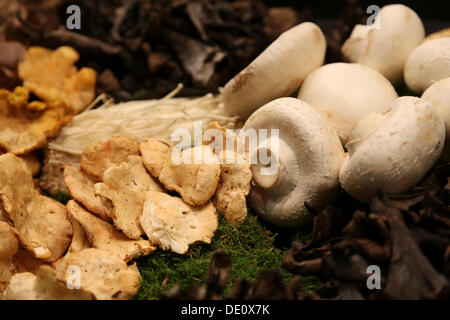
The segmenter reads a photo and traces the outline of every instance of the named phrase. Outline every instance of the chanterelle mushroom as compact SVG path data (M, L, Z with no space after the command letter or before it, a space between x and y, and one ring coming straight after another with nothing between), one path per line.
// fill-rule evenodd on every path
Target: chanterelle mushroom
M8 300L92 300L94 297L92 293L85 290L84 289L68 288L66 281L63 280L56 277L56 271L49 266L41 266L35 274L28 272L23 272L15 274L11 279L8 285L5 289L3 299Z
M243 119L247 118L253 111L272 100L280 97L287 96L297 90L307 75L312 71L322 65L325 57L326 43L325 37L318 26L310 22L306 22L287 30L247 67L227 83L221 92L225 107L231 114L238 115Z
M0 222L0 240L1 238L0 247L0 260L4 260L8 259L16 253L18 249L18 243L13 227L11 227L8 223L4 222Z
M159 244L162 249L167 250L169 249L176 253L183 254L188 253L189 245L197 243L210 243L218 226L218 218L216 210L210 201L204 205L195 207L187 205L181 198L175 197L162 192L152 191L148 191L146 195L142 214L139 219L141 225L150 240Z
M110 220L109 216L112 209L111 201L99 195L96 195L94 187L95 183L92 178L76 168L69 165L63 166L64 181L72 198L79 202L91 212L95 214L102 219L106 221Z
M445 37L427 41L426 41L412 51L405 66L404 73L405 82L411 90L417 93L421 93L435 82L445 78L450 77L450 37Z
M22 155L45 146L47 139L57 133L60 128L71 120L71 112L61 101L53 101L48 103L44 103L40 101L29 102L29 91L23 87L16 87L13 92L3 89L0 90L0 149L4 149L9 152Z
M95 248L109 250L114 252L120 256L126 263L141 256L147 255L154 251L156 248L147 240L140 239L136 240L129 239L112 225L105 221L101 220L82 208L77 202L70 200L67 204L67 209L72 219L76 220L82 227L88 239Z
M56 267L56 274L58 279L62 279L66 282L73 280L72 273L70 271L71 267L76 266L80 269L81 280L80 282L82 290L92 293L97 300L121 300L134 298L140 288L141 278L136 264L127 265L116 253L112 251L93 248L89 248L67 255L63 262Z
M110 214L115 226L131 239L139 239L143 232L139 224L138 218L141 214L145 196L145 193L149 190L161 191L162 189L158 183L147 173L143 165L141 157L133 155L130 155L123 163L109 167L104 173L103 182L94 185L94 192L112 201L113 208Z
M344 190L361 201L369 201L378 189L391 193L405 192L419 182L438 158L444 145L445 131L444 122L437 109L425 100L413 97L400 97L394 101L391 109L383 115L369 115L358 123L350 136L347 146L349 152L342 165L339 176L340 182ZM372 122L376 125L367 125Z
M412 50L416 47L423 41L425 33L424 27L420 18L413 10L401 4L386 5L380 10L379 14L380 28L372 28L368 25L356 25L351 33L350 38L346 40L341 49L344 56L348 58L350 61L371 67L377 70L393 83L397 83L401 81L403 76L403 69L407 59Z
M8 217L13 223L22 246L28 250L37 258L50 262L56 261L63 255L70 243L73 232L72 227L67 217L67 213L65 208L62 204L51 198L41 195L35 187L31 170L27 164L20 158L10 153L8 153L0 156L0 200Z
M306 79L299 93L298 98L304 101L319 111L333 126L336 130L341 141L345 143L352 128L356 122L371 112L384 112L398 96L394 88L386 78L374 69L359 64L339 63L333 63L324 66L311 73Z
M113 165L119 164L127 160L128 156L133 155L139 156L139 145L137 141L130 137L126 136L115 136L106 141L99 141L86 146L83 150L81 156L81 168L90 175L100 180L103 180L103 175L107 168Z
M217 122L211 122L207 127L210 133L219 133L219 136L209 137L205 133L203 143L209 145L214 151L221 161L221 170L219 183L214 198L214 204L220 213L222 213L227 221L235 227L240 227L247 216L247 212L246 197L250 191L252 176L249 154L245 152L245 140L233 131L222 126Z
M344 156L343 148L335 131L332 127L319 113L304 102L294 98L281 98L268 103L250 116L243 128L245 134L250 130L269 129L279 129L278 150L271 145L260 140L256 149L250 152L251 157L255 160L255 150L259 155L257 163L252 162L253 184L249 196L252 207L265 219L278 226L299 226L309 221L311 215L305 206L305 202L319 210L333 199L338 189L338 172ZM270 166L264 165L260 158L262 153L266 153L271 160ZM271 166L272 170L264 171L263 169ZM268 140L273 141L272 135Z
M220 176L220 165L217 158L208 146L201 145L179 151L179 159L172 159L164 166L160 172L159 179L166 189L178 192L186 203L190 205L201 205L207 202L214 195L217 188ZM172 156L178 151L172 150Z
M72 47L62 46L53 51L42 47L30 47L25 54L24 59L18 66L18 73L26 88L45 101L51 101L56 100L63 101L74 113L78 113L86 108L95 97L96 71L91 68L84 67L78 70L74 64L79 59L79 55Z
M450 77L436 82L432 85L425 91L421 97L422 99L427 101L432 104L437 108L441 115L445 123L446 131L446 138L444 148L441 157L444 161L450 161Z

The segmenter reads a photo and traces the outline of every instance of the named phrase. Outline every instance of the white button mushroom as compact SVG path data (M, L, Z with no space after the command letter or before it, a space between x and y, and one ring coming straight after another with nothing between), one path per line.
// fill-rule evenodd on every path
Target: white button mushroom
M318 110L335 128L342 142L345 143L352 128L357 122L366 115L372 112L383 112L387 110L391 104L398 96L390 82L377 71L373 69L359 64L339 63L333 63L321 67L310 74L306 79L297 97Z
M253 180L249 198L251 206L266 220L276 225L284 227L300 226L308 223L311 217L305 205L305 201L319 211L332 200L338 191L338 172L344 156L343 148L335 131L329 123L316 111L307 104L295 98L279 98L267 104L252 114L245 124L241 133L246 134L253 129L257 131L261 129L279 129L278 148L274 149L272 144L265 144L260 141L254 149L260 151L267 152L271 162L272 172L263 172L269 165L261 164L260 157L257 163L252 162ZM250 155L256 155L249 149Z
M341 185L346 192L360 201L368 202L378 189L391 193L405 192L420 181L438 158L444 145L445 133L444 121L435 107L426 101L415 97L400 97L394 101L391 109L383 115L369 115L358 123L350 136L347 147L349 151L340 170L339 177ZM378 125L366 125L372 121Z
M427 41L439 38L450 37L450 28L446 28L444 29L443 29L428 35L424 40L425 41Z
M433 83L445 78L450 77L450 37L445 37L427 41L426 41L416 48L413 51L409 57L405 66L404 73L405 82L410 89L416 93L421 93L427 89Z
M446 129L446 138L443 153L442 151L441 158L445 161L450 161L450 78L446 78L436 82L432 85L425 91L421 97L423 99L434 105L438 110L444 120Z
M226 84L221 93L224 104L230 114L239 116L243 119L247 118L253 111L272 100L281 97L289 95L299 88L304 79L309 73L323 64L326 48L326 40L320 28L312 22L305 22L294 27L285 32L277 39L248 66Z
M341 50L344 56L351 62L359 63L373 68L379 71L389 80L394 83L400 82L403 77L403 71L406 61L412 50L420 44L424 39L425 31L421 20L415 12L406 6L399 4L385 6L381 9L377 18L380 21L379 28L374 28L368 25L356 25L353 30L350 36L343 45Z

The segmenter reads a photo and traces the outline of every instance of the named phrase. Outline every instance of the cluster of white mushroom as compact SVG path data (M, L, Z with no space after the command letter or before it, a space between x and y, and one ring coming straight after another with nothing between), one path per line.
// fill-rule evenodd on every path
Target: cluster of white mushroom
M231 114L247 120L243 129L279 128L278 170L271 176L261 176L255 169L249 200L254 209L269 222L281 226L301 226L311 219L307 204L318 211L334 200L341 186L348 194L365 203L380 189L385 192L394 193L407 191L420 181L442 154L443 158L450 159L450 142L444 138L450 131L450 37L445 35L428 40L421 20L414 11L402 4L384 6L379 13L380 28L372 28L366 25L357 25L342 47L342 52L349 63L334 63L322 66L326 50L326 40L319 27L309 22L303 23L285 32L246 68L226 84L220 93L225 106ZM424 93L421 98L409 96L399 97L393 86L404 80L410 90L418 94ZM289 97L299 89L298 99Z

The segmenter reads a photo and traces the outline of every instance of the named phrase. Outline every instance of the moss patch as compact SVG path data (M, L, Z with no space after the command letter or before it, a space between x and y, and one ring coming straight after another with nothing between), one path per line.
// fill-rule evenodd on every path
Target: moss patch
M185 256L159 250L149 256L139 260L138 265L143 280L137 299L157 299L159 294L177 284L185 288L195 283L204 284L206 279L212 252L217 249L222 249L232 254L232 268L231 279L244 279L255 280L262 269L280 269L285 281L290 282L293 276L281 268L281 261L289 247L277 247L273 244L277 242L278 234L269 229L254 216L249 215L239 230L230 225L220 216L218 229L210 245L201 245L193 246ZM304 277L300 286L302 291L312 293L319 287L320 281L314 277ZM282 239L288 237L290 241L305 238L305 231L297 230L286 230ZM224 294L231 288L233 282L230 282Z
M71 196L64 193L59 190L58 191L58 192L54 194L50 194L50 193L44 191L43 194L44 195L50 197L59 202L65 205L66 205L68 201L72 199Z

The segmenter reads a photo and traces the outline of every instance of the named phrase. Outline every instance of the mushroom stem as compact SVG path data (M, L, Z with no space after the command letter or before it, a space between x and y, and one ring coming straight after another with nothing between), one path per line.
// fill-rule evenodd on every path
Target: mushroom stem
M279 179L280 175L280 162L279 155L267 147L263 147L257 149L258 160L256 164L253 164L251 168L253 176L253 180L259 187L268 189L274 187L277 183ZM265 159L260 159L263 154ZM269 158L271 159L266 162Z

